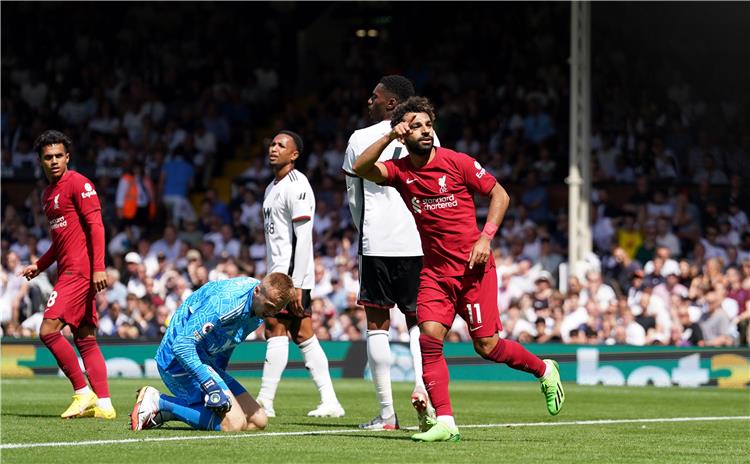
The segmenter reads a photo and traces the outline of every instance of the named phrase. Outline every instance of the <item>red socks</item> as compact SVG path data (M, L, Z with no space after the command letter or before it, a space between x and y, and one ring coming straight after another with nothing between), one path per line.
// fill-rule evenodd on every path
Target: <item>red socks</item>
M422 358L423 368L423 379L431 401L437 416L453 416L450 400L449 391L449 373L446 361L443 352L443 341L421 333L419 340Z
M41 341L47 346L55 358L59 367L72 383L74 390L78 390L87 386L85 378L79 365L77 356L73 348L68 341L64 338L60 332L56 332L51 334L45 335L40 337Z
M544 375L546 367L545 363L538 357L532 354L521 345L515 341L500 338L494 349L490 353L486 359L500 363L504 363L515 369L524 371L533 374L538 378Z
M87 375L92 388L98 398L110 398L108 386L106 365L97 341L95 337L75 338L75 342L83 360Z

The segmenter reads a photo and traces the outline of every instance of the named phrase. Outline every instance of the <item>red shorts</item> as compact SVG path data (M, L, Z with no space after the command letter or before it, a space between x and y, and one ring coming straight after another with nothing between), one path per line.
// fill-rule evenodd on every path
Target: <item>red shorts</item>
M470 335L473 339L477 338L490 337L502 330L497 301L498 288L496 271L494 266L487 266L484 274L476 274L460 276L438 276L422 274L417 301L417 314L418 322L436 321L449 328L453 323L456 313L462 317L469 327Z
M95 292L92 286L91 279L76 273L69 274L62 272L48 300L44 315L44 319L61 319L67 324L76 328L83 324L98 327L98 316L95 303Z

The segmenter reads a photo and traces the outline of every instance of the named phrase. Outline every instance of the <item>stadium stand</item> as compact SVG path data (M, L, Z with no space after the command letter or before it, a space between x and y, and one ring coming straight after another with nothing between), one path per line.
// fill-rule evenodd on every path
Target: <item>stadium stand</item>
M297 167L306 172L316 193L314 323L320 340L361 340L365 331L364 309L357 305L357 235L348 211L340 168L348 135L367 124L364 102L383 71L399 72L413 79L418 92L436 103L441 144L474 155L511 193L512 207L494 243L502 321L508 337L527 343L557 342L591 344L747 345L750 316L750 133L750 106L741 83L722 72L716 81L692 79L696 67L714 64L720 70L735 56L712 57L695 39L677 36L693 54L666 63L657 48L644 47L648 34L676 34L653 16L630 22L632 43L618 42L609 31L627 27L604 15L592 34L608 46L593 47L592 224L595 251L589 272L560 281L559 265L567 255L567 217L568 19L566 4L506 4L498 15L481 8L463 13L472 19L453 24L450 9L435 5L435 20L443 24L426 51L409 40L413 17L387 14L386 4L369 6L373 17L386 18L387 37L360 39L344 25L349 40L327 57L315 49L328 43L311 33L359 17L352 6L331 7L315 15L303 4L294 14L282 15L284 6L260 3L216 8L199 2L188 7L156 3L109 6L93 20L86 4L11 4L5 9L51 26L25 29L26 20L2 26L2 270L0 274L0 317L4 337L35 337L55 270L27 283L15 274L22 265L41 255L49 245L39 198L44 185L32 144L35 136L50 126L69 133L76 142L70 165L97 183L107 230L109 288L98 295L102 337L159 338L172 312L191 292L208 281L244 274L260 276L266 271L260 203L271 176L263 158L270 134L284 127L300 132L308 148ZM130 179L148 195L143 216L125 214L123 194ZM290 38L290 27L310 30L310 44L299 44ZM394 310L393 338L407 339L406 326ZM458 319L449 339L469 340L467 329ZM245 24L249 16L279 19ZM184 24L200 24L185 37Z

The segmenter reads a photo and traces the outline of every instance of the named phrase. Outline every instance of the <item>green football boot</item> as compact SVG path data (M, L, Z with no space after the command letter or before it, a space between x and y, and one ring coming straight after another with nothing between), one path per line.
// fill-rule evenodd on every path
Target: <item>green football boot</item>
M549 373L544 379L540 379L541 385L541 391L544 393L546 400L548 412L553 416L558 414L562 408L565 399L565 395L560 378L559 367L557 361L546 359L544 361L548 367Z
M423 442L437 442L441 441L458 442L461 438L459 431L457 427L451 427L442 422L437 421L428 431L412 435L411 439L414 441Z

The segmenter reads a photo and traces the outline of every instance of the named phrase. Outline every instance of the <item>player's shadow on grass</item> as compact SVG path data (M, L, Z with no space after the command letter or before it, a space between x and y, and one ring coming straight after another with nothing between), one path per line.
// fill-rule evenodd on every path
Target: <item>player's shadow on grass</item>
M39 414L11 413L6 413L1 415L4 416L17 417L32 418L60 418L59 414Z
M349 433L335 434L335 436L340 437L349 437L363 439L361 438L370 439L393 440L406 441L411 441L411 433L397 434L392 433L394 432L378 432L375 434L369 434L369 435L357 433L355 434Z
M155 429L156 430L182 431L187 432L200 432L202 433L206 431L198 429L191 428L193 427L174 425L175 426L163 425Z
M307 426L316 427L339 428L344 428L348 429L357 428L359 424L349 424L318 422L290 422L285 424L288 425Z

